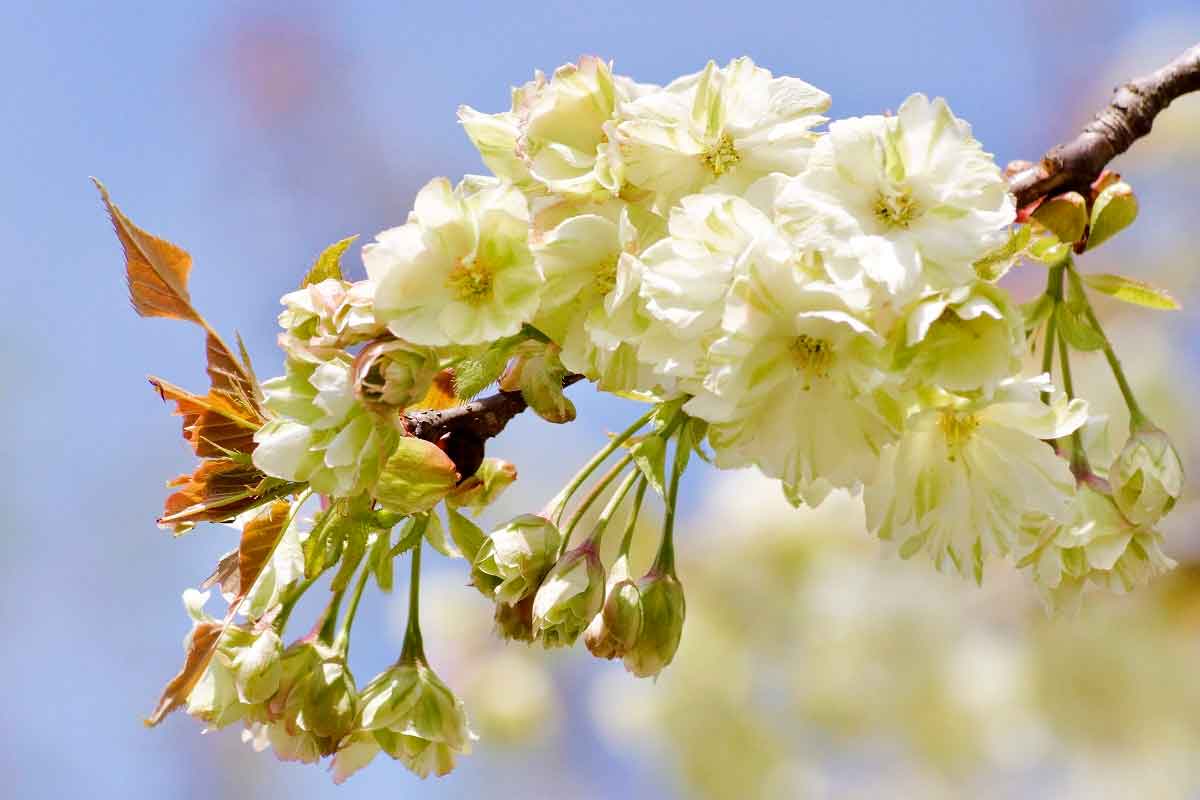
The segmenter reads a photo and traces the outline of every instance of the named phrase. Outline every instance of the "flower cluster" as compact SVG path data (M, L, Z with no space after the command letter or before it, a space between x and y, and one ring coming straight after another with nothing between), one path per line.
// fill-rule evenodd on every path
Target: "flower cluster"
M263 422L237 463L262 473L257 496L316 493L325 505L302 537L285 524L267 570L231 593L226 622L203 617L189 595L196 626L187 649L206 665L185 698L188 710L217 727L242 719L251 740L287 759L311 761L330 754L339 781L383 751L421 776L447 773L472 740L462 705L427 664L417 619L421 545L468 560L473 586L495 603L496 629L505 638L564 648L583 637L589 650L641 677L658 676L677 654L687 607L675 567L673 534L680 479L694 453L721 468L753 467L779 483L792 505L818 505L835 489L861 493L870 530L903 558L925 555L936 568L981 580L988 561L1005 559L1027 571L1053 604L1077 597L1085 584L1124 591L1173 566L1154 527L1183 491L1179 457L1126 391L1134 427L1122 454L1093 468L1082 443L1089 410L1070 382L1070 350L1104 349L1124 389L1119 363L1091 309L1072 255L1111 236L1123 195L1108 178L1091 196L1017 211L1004 174L943 100L913 94L893 114L826 121L830 96L798 79L774 76L745 57L654 87L613 74L609 63L588 57L514 90L511 109L493 115L462 107L459 119L492 175L432 180L419 191L408 219L363 247L366 281L344 281L338 264L344 241L322 255L299 291L283 296L280 343L287 355L286 374L261 384ZM522 514L486 534L465 512L480 512L516 477L512 466L482 456L488 432L452 414L443 428L431 423L438 410L462 405L490 384L555 424L575 418L563 388L580 379L650 407L642 417L607 443L538 514ZM346 662L350 624L367 578L390 591L393 558L412 551L409 627L400 661L358 690ZM326 570L335 570L330 605L314 633L285 648L282 628L296 599ZM665 510L656 558L639 580L630 563L647 489L663 498ZM1050 277L1044 297L1022 309L997 282L1021 258L1043 262ZM628 510L618 558L606 569L600 542L623 508ZM244 523L238 571L261 550L260 523ZM339 603L357 571L360 576L339 629ZM1029 351L1041 348L1041 370L1026 364Z

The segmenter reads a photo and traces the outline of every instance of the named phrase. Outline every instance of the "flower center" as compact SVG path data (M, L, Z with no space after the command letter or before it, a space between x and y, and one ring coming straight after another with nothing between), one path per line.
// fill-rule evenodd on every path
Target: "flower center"
M909 190L904 189L894 192L879 192L874 205L874 212L877 219L884 225L891 228L908 228L912 222L919 214L919 210Z
M823 339L812 337L806 334L801 334L791 344L789 349L793 363L798 372L803 373L805 380L804 389L809 390L813 378L828 379L834 360L834 352L829 342Z
M727 133L723 133L716 145L710 148L700 156L702 163L712 172L714 176L719 177L740 162L741 156L734 146L732 137Z
M446 286L454 292L458 300L473 305L479 305L490 299L493 291L493 272L489 266L477 260L473 260L465 262L459 262L452 270L446 280Z
M614 289L617 281L617 260L614 259L599 266L593 276L593 287L600 295L606 295Z
M950 461L956 460L958 454L961 449L971 438L981 423L976 414L962 413L948 409L941 411L938 421L938 425L946 439L950 452Z

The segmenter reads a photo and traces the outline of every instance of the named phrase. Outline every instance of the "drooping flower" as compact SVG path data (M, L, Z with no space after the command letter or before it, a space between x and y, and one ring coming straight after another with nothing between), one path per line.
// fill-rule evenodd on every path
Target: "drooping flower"
M739 58L720 69L711 61L702 71L678 79L664 88L623 104L618 113L619 120L614 132L627 183L650 198L653 209L663 214L682 197L714 185L720 190L738 194L756 180L774 172L795 175L803 169L817 135L812 129L825 120L821 115L830 105L830 96L799 79L775 76L746 58Z
M1182 461L1167 435L1153 426L1134 429L1111 468L1109 478L1113 484L1113 497L1123 514L1134 524L1152 526L1174 507L1183 490L1184 476Z
M314 490L337 497L355 496L373 484L399 437L394 420L369 413L356 399L353 382L353 366L349 356L344 354L317 365L289 359L286 374L263 383L264 403L276 416L255 434L254 464L266 474L287 480L308 482Z
M626 670L639 677L655 677L672 661L680 643L686 610L685 599L681 583L673 574L651 571L637 583L642 615L642 625L638 637L623 659Z
M513 335L532 318L538 306L541 279L528 247L529 215L524 197L511 185L483 179L464 182L455 190L445 178L438 178L422 187L406 225L384 231L362 250L367 273L376 283L375 314L395 336L418 345L475 345Z
M604 606L591 622L585 632L585 645L594 656L607 659L622 658L637 644L643 625L643 610L638 585L630 578L628 554L620 554L609 570Z
M548 648L572 645L603 606L605 586L605 572L594 545L589 541L566 553L549 572L534 596L532 611L533 634Z
M1061 523L1042 517L1027 526L1023 542L1026 546L1019 564L1027 568L1050 606L1056 610L1078 608L1084 587L1093 585L1121 595L1172 569L1176 563L1162 552L1163 535L1150 526L1133 523L1119 509L1106 481L1093 475L1080 482L1065 521Z
M472 571L472 579L475 586L487 596L501 603L512 605L533 594L556 561L561 539L560 531L550 520L538 515L524 514L504 523L490 533L477 554Z
M975 280L974 262L1006 243L1015 214L1014 202L998 167L972 136L969 125L954 116L944 101L914 94L904 101L895 117L871 116L835 121L814 148L805 171L788 183L777 202L786 227L794 237L821 250L832 278L838 281L866 281L875 287L878 302L901 305L931 289L952 288Z
M454 768L456 756L470 753L473 736L469 728L463 704L422 659L405 659L374 678L362 691L359 729L345 739L334 758L335 781L340 782L369 762L381 750L422 778L432 774L444 776Z
M1025 380L1013 379L1001 384L993 398L967 401L947 396L945 403L918 411L905 422L905 431L897 443L884 451L877 480L867 486L864 496L869 528L906 558L925 551L940 571L954 571L981 580L984 561L996 555L1010 555L1023 525L1031 515L1064 522L1075 492L1075 479L1068 465L1046 441L1068 435L1086 421L1086 403L1058 394L1046 405L1038 397L1052 389L1044 376Z

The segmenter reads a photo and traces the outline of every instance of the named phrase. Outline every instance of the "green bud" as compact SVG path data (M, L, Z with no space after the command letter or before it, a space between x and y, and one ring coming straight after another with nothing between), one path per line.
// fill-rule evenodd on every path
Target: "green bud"
M605 572L594 545L589 541L565 554L549 572L534 596L533 609L533 634L540 638L546 648L572 645L590 622L601 610L604 604Z
M1133 432L1111 468L1109 477L1114 490L1114 499L1123 514L1134 524L1151 527L1173 508L1182 492L1184 477L1181 459L1165 433L1151 426Z
M354 680L341 653L318 644L322 660L293 686L287 701L286 714L295 726L312 734L320 740L323 754L331 754L339 741L354 729L357 716L358 702Z
M685 615L685 600L681 584L674 575L650 572L638 582L643 622L640 634L632 649L624 656L624 665L629 672L639 677L655 677L671 662L680 642Z
M505 523L490 533L477 553L472 571L472 582L484 595L501 603L512 605L533 594L554 563L561 543L561 535L554 523L544 517L525 513Z
M642 613L640 593L636 584L629 578L628 555L621 555L610 570L605 603L601 612L592 620L584 634L585 645L595 657L608 659L624 657L637 641L642 627Z
M232 660L231 666L238 695L242 703L255 704L266 702L275 694L279 686L282 673L281 657L283 652L283 646L277 633L270 628L258 634L249 645L238 649Z
M315 642L302 640L294 643L284 650L280 659L280 677L276 692L267 703L267 709L272 719L281 719L285 714L288 701L294 689L321 661L319 646Z
M463 704L429 666L419 659L400 662L375 678L363 692L361 724L363 729L374 732L376 742L392 757L403 762L411 770L423 778L432 773L444 775L453 768L455 755L469 752L473 735L469 729Z

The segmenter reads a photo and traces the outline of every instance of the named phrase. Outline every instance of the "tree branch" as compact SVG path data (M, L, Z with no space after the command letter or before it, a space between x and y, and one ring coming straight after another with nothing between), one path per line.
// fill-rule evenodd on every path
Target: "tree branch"
M436 411L415 411L404 414L405 423L411 435L436 443L441 442L459 470L460 476L464 479L474 474L483 458L484 442L500 433L512 418L526 409L527 404L519 391L502 391L450 409ZM569 374L562 380L565 388L585 378L581 374Z
M1009 180L1019 208L1023 208L1043 197L1069 190L1086 190L1112 159L1124 152L1137 140L1150 132L1154 118L1179 96L1200 90L1200 44L1196 44L1155 72L1132 80L1117 88L1111 101L1072 141L1055 146L1038 163L1019 172Z

